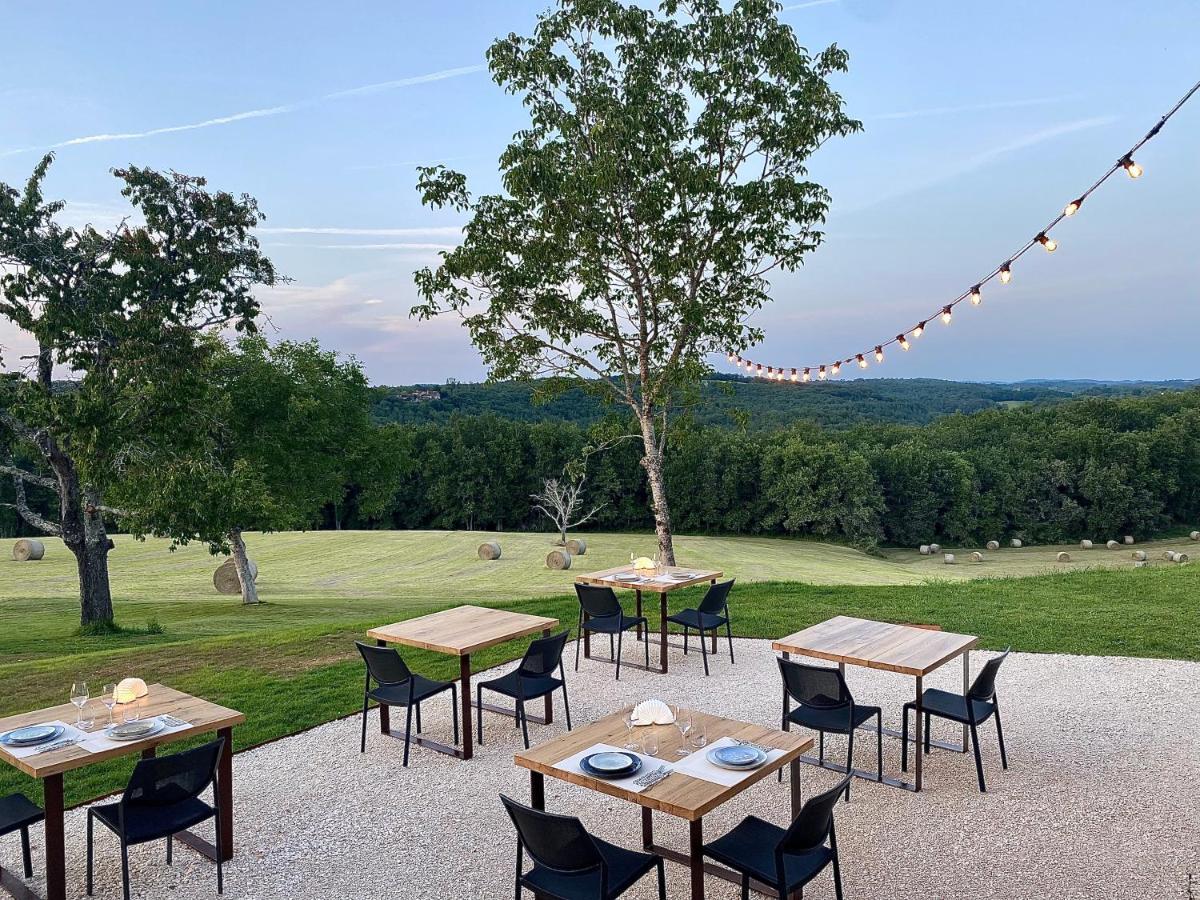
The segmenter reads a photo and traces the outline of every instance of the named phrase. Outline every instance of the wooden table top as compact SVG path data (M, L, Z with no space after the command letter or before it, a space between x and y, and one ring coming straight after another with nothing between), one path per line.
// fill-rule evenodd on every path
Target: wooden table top
M371 629L367 635L375 640L420 648L457 656L462 656L510 640L541 632L558 626L559 619L483 607L465 605L400 622Z
M773 642L772 646L775 651L794 653L848 664L918 676L925 675L978 644L978 637L937 631L846 616L837 616Z
M557 768L555 764L600 742L620 747L627 742L627 730L623 722L633 707L628 708L572 731L561 737L516 754L515 765L690 821L699 819L718 806L777 771L812 748L814 740L798 732L787 732L693 711L693 728L702 721L706 723L709 745L725 735L785 750L781 758L756 770L734 786L725 786L677 772L673 773L663 781L640 793L617 787L611 782ZM638 734L646 728L657 728L660 741L657 757L665 761L676 761L684 758L677 754L683 738L674 724L638 727Z
M689 573L695 577L667 582L630 581L629 576L636 574L653 575L649 572L643 573L629 565L626 565L576 576L576 583L622 588L654 593L667 593L671 591L713 581L724 576L721 570L704 570L692 567L664 566L657 570L659 574L674 573Z
M34 778L42 778L82 768L109 759L130 755L165 744L177 742L201 734L239 725L245 721L244 714L159 684L152 684L139 711L143 719L166 713L190 722L191 727L130 742L97 752L89 752L78 746L70 746L61 750L37 754L18 759L10 755L0 745L0 759ZM19 727L57 720L73 724L77 716L77 708L69 703L0 719L0 734ZM92 734L101 729L93 728Z

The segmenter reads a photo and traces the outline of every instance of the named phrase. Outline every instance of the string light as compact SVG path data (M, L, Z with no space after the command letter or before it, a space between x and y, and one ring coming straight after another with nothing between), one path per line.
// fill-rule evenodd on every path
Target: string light
M1034 245L1039 243L1048 252L1055 252L1059 242L1048 233L1063 220L1077 214L1087 198L1119 170L1123 169L1131 179L1139 178L1144 170L1132 157L1143 145L1156 136L1169 119L1200 90L1200 82L1196 82L1184 95L1132 148L1122 156L1090 187L1064 207L1061 213L998 267L990 272L971 288L941 308L940 315L945 324L950 324L954 305L968 298L972 305L979 306L982 302L982 286L995 277L1002 285L1010 284L1012 277L1012 265ZM865 354L856 354L852 358L804 368L800 381L807 382L811 380L811 368L817 368L817 380L822 381L840 374L842 364L857 361L861 368L867 368ZM906 352L912 346L909 337L916 339L921 337L928 323L926 318L907 331L902 331L892 339L875 345L876 362L883 362L884 348L894 342ZM747 373L782 381L788 379L783 368L768 367L764 375L764 366L736 355L731 351L727 358L739 367L744 363ZM792 381L797 381L798 366L790 369Z

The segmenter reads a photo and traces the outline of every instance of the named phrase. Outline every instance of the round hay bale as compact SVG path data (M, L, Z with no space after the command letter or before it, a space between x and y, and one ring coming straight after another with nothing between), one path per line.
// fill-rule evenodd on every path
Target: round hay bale
M238 576L235 561L231 558L227 558L214 573L213 578L214 586L219 593L232 595L241 593L241 585ZM256 581L258 573L258 568L254 560L247 560L252 578Z
M951 565L955 564L955 555L952 553L945 553L944 556L944 563L947 565Z
M1192 531L1190 534L1190 539L1193 541L1200 541L1200 531Z
M1134 566L1139 568L1148 566L1147 560L1137 560L1134 562Z
M930 545L920 545L919 550L920 555L930 555L931 551Z
M1010 546L1014 548L1018 548L1018 549L1022 547L1022 540L1015 538L1010 540Z
M1063 551L1058 553L1056 558L1058 562L1062 563L1066 563L1072 561L1068 552Z
M938 544L934 543L929 545L931 554L935 554L941 552L942 547Z
M1000 547L999 541L992 540L987 542L986 549L990 551L997 551Z
M566 542L566 548L572 556L576 556L585 555L587 550L586 540L582 538L571 539Z
M1080 548L1083 550L1089 550L1093 549L1093 541L1085 539L1080 541Z
M20 562L41 560L44 556L45 551L45 547L43 543L37 540L31 539L20 539L15 542L12 552L13 559Z
M1141 550L1137 550L1132 552L1132 558L1136 561L1142 562L1146 561L1147 557L1146 551Z
M983 553L978 551L974 551L971 555L971 559L975 562L982 562L984 559Z
M547 555L546 560L547 567L553 570L565 570L571 568L572 558L571 553L565 549L554 549Z
M1126 545L1133 545L1135 542L1133 535L1125 535L1123 540Z
M1185 552L1179 552L1175 554L1175 559L1174 561L1180 564L1184 564L1189 563L1190 559L1189 555Z
M477 551L478 556L481 560L490 561L501 558L501 545L496 541L489 541L480 544Z
M1164 550L1161 555L1161 559L1165 561L1173 561L1172 556L1173 558L1174 551L1170 550Z
M1122 545L1115 540L1110 540L1106 542L1107 549L1112 550L1118 550Z

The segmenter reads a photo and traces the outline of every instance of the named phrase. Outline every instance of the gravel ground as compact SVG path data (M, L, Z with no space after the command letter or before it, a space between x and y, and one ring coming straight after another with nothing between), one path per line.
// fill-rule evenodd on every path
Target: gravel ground
M838 805L837 818L846 898L970 897L975 898L1188 898L1188 873L1200 873L1200 707L1194 701L1200 663L1013 653L999 679L1011 769L1001 771L993 726L981 728L988 795L978 793L971 757L937 750L927 761L925 791L917 795L856 779L851 803ZM521 741L510 720L487 714L484 745L469 764L414 747L409 769L401 768L402 744L381 736L372 712L367 755L358 754L358 718L338 721L235 757L236 857L226 870L226 897L262 900L301 898L511 898L515 837L496 796L502 791L527 800L529 774L511 763ZM581 724L651 695L748 721L775 722L779 713L778 674L768 641L736 641L737 666L718 656L706 680L697 657L673 652L670 676L628 670L617 684L610 666L585 661L579 674L568 672L574 721ZM215 897L215 874L210 864L182 847L168 868L160 844L131 850L134 898ZM598 834L632 848L640 842L638 811L633 806L547 778L547 808L577 814ZM706 837L715 837L751 812L783 824L787 817L787 789L769 778L706 818ZM901 703L910 698L911 678L853 668L847 674L858 701L884 706L885 723L898 726ZM85 815L77 809L67 816L68 884L70 896L83 896ZM97 897L120 897L119 854L110 835L97 833ZM424 712L425 733L449 740L448 697ZM656 814L656 837L671 846L686 847L686 827L678 820ZM688 897L687 873L668 861L668 894ZM930 686L956 688L962 670L954 663L929 679ZM834 781L833 773L804 767L805 794ZM534 742L563 733L558 700L554 726L530 726ZM833 897L831 879L821 875L805 894L812 899ZM899 772L899 743L885 738L885 770ZM708 897L737 898L735 886L709 878ZM873 741L862 740L858 765L873 766ZM626 895L632 898L655 897L652 877ZM954 739L957 727L943 722L934 735ZM40 833L35 840L35 866L42 865ZM16 861L6 839L4 861Z

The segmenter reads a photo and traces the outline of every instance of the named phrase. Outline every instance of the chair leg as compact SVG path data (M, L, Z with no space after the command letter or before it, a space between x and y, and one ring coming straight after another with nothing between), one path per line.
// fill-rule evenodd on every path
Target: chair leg
M169 834L166 839L166 862L168 866L172 865L173 837Z
M819 731L819 761L823 763L824 761L824 755L825 735L824 731Z
M742 900L750 900L750 880L749 875L743 873L741 883L741 896Z
M924 743L924 754L929 755L931 751L931 723L932 719L931 714L925 712Z
M483 735L483 725L482 721L483 717L482 696L482 691L483 687L480 683L477 687L477 699L476 706L477 712L476 716L477 730L477 734L476 738L479 745L484 744Z
M982 765L981 755L978 738L976 725L972 722L969 727L976 765L979 787L981 792L986 792L985 781Z
M996 722L997 734L1002 765L1003 770L1007 770L1008 768L1005 746L1003 736L1002 726L998 703L995 707L994 714Z
M610 633L610 660L614 658L614 637L612 633Z
M659 900L667 900L666 889L665 869L663 860L659 859L656 863L658 883L658 894Z
M94 836L93 831L93 827L94 817L90 809L87 816L86 839L86 874L85 887L87 896L91 896L93 892L93 861L94 853L93 840Z
M416 730L417 734L421 734L423 730L421 711L421 704L417 702L415 711L416 725Z
M360 745L360 753L365 753L365 747L367 728L367 720L369 708L369 698L364 694L363 710L362 713L362 721Z
M853 768L854 736L855 729L851 726L848 736L847 767L847 772L852 774ZM847 804L850 799L850 787L853 777L851 777L847 783L844 795Z
M832 865L835 895L836 900L843 900L843 893L838 855L835 851L832 858Z
M525 749L529 750L529 742L525 704L523 699L517 700L517 706Z
M406 705L406 722L403 759L403 767L408 767L410 745L412 721L413 719L413 704Z
M569 702L565 680L562 689L566 722L568 733L572 729L569 706Z
M223 894L223 871L222 854L219 850L216 854L217 894ZM216 808L216 814L214 818L214 826L216 842L216 847L220 849L222 842L221 813L219 805Z
M877 749L878 771L878 781L882 783L883 758L882 727L882 711L877 714Z
M688 626L684 625L683 628L684 643L683 648L685 655L688 655L689 649L689 630Z
M29 833L28 826L21 827L21 836L22 854L24 877L27 879L33 878L33 874Z
M732 638L731 623L728 617L726 623L727 637L729 646L731 665L735 664L734 657L734 651Z
M584 640L583 617L582 608L581 608L578 621L577 634L575 664L575 671L579 671L580 649ZM520 889L518 883L518 891Z
M123 900L130 900L130 887L128 857L128 846L123 837L121 840L121 852L123 895Z
M623 631L617 632L616 641L616 681L617 679L619 682L621 658L621 643L623 635ZM610 643L613 637L610 633ZM647 639L646 644L648 648L649 642Z
M460 738L460 728L458 714L458 703L457 686L452 682L450 687L452 702L452 718L454 745L458 745ZM481 709L479 715L480 720L483 718Z
M709 667L707 657L708 656L704 632L702 628L699 632L699 642L701 647L704 670L706 677L709 676Z
M649 669L650 664L649 662L650 644L648 622L646 628L646 640L643 642L646 668Z
M901 748L902 750L902 772L908 772L908 766L909 705L903 706L902 743Z

